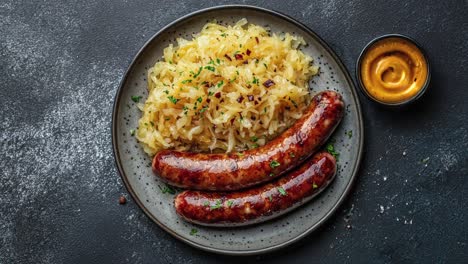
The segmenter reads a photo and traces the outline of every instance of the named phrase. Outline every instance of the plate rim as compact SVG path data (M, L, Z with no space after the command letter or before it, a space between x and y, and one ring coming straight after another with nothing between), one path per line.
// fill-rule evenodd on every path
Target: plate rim
M360 103L355 84L345 65L330 46L316 33L306 25L287 15L277 11L252 5L234 4L230 5L221 5L200 9L189 13L179 18L168 24L152 35L138 51L127 68L120 82L114 98L111 127L112 142L114 161L120 176L127 190L137 205L144 213L148 217L161 228L179 240L196 248L206 251L225 255L244 256L261 254L271 252L288 246L302 239L318 229L327 221L328 221L343 203L345 199L353 188L360 166L362 162L364 139L363 118ZM258 249L250 250L228 250L216 248L197 243L183 237L165 225L153 216L151 212L144 206L139 197L135 193L124 172L120 157L117 141L117 127L118 107L122 94L123 88L128 78L130 72L143 52L155 39L169 28L197 15L209 12L224 9L248 9L263 12L280 18L291 23L314 37L331 56L337 62L338 66L343 72L345 78L351 86L351 94L355 100L358 117L358 124L360 137L357 156L357 162L352 171L351 178L338 200L328 212L317 222L308 228L301 234L282 243Z

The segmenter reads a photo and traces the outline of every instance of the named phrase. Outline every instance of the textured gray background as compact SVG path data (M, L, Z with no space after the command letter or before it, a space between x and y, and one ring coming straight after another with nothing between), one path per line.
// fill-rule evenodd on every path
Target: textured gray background
M110 133L112 103L119 82L133 57L146 40L165 25L190 12L208 6L235 2L219 1L208 4L191 1L93 1L78 3L62 3L54 1L0 1L0 8L0 243L0 263L202 263L264 261L270 263L290 262L305 263L317 262L332 263L355 262L390 263L466 262L468 255L467 197L468 135L467 83L468 1L428 1L424 3L395 1L359 2L344 0L334 1L245 1L236 3L253 4L283 12L303 22L324 38L342 59L350 71L354 73L354 63L362 47L371 39L385 33L407 34L418 40L428 52L433 68L432 86L419 102L406 109L390 110L377 106L361 96L366 133L365 156L354 190L337 214L322 229L286 250L266 255L243 258L224 257L196 250L173 238L151 222L131 200L125 205L118 205L118 196L127 194L114 166Z

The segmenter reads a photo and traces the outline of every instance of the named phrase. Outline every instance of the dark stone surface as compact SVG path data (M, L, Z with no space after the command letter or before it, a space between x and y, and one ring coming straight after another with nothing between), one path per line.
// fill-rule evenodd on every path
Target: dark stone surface
M387 33L401 33L414 37L428 52L433 68L432 86L419 102L403 110L389 110L373 104L361 96L365 123L365 156L354 190L337 214L322 229L286 250L266 255L243 258L219 256L196 250L178 241L151 222L131 199L124 205L118 204L119 196L127 194L114 166L110 133L112 103L119 81L134 55L150 36L167 24L183 15L204 7L234 2L219 1L208 4L195 1L127 1L80 1L72 3L6 0L0 3L0 65L1 79L0 102L0 263L220 263L234 263L251 261L309 263L314 262L333 263L354 262L391 263L462 263L468 258L467 194L468 135L468 73L468 1L462 1L346 1L262 1L247 1L243 2L284 12L311 27L332 46L351 72L361 48L372 38Z

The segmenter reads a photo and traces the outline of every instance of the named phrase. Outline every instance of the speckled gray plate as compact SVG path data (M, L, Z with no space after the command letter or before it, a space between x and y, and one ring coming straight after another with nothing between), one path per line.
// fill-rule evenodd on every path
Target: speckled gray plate
M249 6L221 6L198 11L181 18L166 27L152 37L138 53L125 75L116 96L113 113L112 134L114 151L117 167L128 190L136 202L150 218L162 228L181 240L195 247L213 252L236 255L248 255L268 252L288 245L309 234L316 229L336 211L350 189L357 172L361 157L363 142L363 133L361 113L354 85L346 69L328 45L313 32L298 22L282 14L261 8ZM342 94L347 105L345 117L332 138L335 142L335 147L339 153L339 172L334 182L322 194L303 206L283 216L264 223L242 228L212 228L196 226L185 222L177 216L173 206L174 195L160 191L165 186L151 172L151 160L128 131L136 127L141 114L131 99L131 95L142 95L144 100L147 95L147 69L161 59L163 50L169 43L175 43L177 37L191 38L192 34L200 31L205 23L214 19L225 25L233 24L242 18L247 18L249 22L270 27L273 32L288 32L302 36L309 45L301 49L314 58L314 64L321 67L320 74L311 80L312 93L327 89L333 89ZM191 234L192 229L198 230L197 234Z

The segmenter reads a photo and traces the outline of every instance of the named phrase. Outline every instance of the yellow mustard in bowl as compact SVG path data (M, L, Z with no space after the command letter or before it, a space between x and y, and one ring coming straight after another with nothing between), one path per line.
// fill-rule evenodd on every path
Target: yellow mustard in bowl
M404 37L396 36L392 36L379 39L370 44L364 51L359 60L358 66L360 81L367 94L375 100L387 104L398 104L406 102L416 97L426 88L429 72L429 68L428 63L421 49L410 40Z

